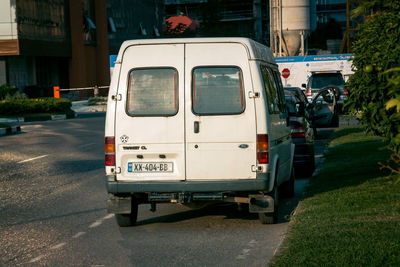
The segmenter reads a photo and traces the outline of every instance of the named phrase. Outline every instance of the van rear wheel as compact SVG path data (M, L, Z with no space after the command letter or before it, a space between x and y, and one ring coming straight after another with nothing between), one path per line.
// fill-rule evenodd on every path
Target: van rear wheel
M126 227L133 226L135 225L137 221L138 209L138 204L134 197L132 197L131 208L131 213L127 214L115 214L115 216L117 223L120 227Z
M277 223L278 219L278 207L279 191L275 181L275 183L274 187L270 194L274 199L274 211L270 213L258 213L259 221L263 224L272 224Z

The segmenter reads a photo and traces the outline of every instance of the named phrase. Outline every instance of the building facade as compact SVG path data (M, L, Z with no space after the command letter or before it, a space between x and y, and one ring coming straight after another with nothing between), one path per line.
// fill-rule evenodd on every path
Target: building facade
M333 19L345 29L346 23L346 0L310 0L310 5L311 7L310 11L311 23L311 29L314 30L317 28L318 24L324 24L329 22L329 20Z
M251 0L247 1L237 0L165 0L166 17L181 15L185 15L199 22L201 26L199 35L204 36L231 36L248 37L253 39L262 43L267 43L268 35L268 16L269 12L268 7L268 0Z
M120 47L123 41L133 39L139 39L158 38L162 36L163 30L163 23L165 19L164 10L164 0L158 0L146 1L140 0L107 0L108 27L109 33L108 35L109 41L110 54L117 54Z
M20 92L24 92L31 96L42 96L51 95L51 86L58 85L62 88L75 87L82 87L98 85L107 85L109 81L109 70L107 28L106 0L5 0L0 2L0 84L6 83L17 87Z

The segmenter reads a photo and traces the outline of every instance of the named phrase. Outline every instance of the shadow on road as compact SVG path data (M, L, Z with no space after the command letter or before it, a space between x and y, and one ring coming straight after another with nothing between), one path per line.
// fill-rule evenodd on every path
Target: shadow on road
M138 226L161 223L173 223L209 216L224 216L224 220L246 220L251 221L258 220L258 214L248 212L248 207L239 210L237 204L233 203L222 203L210 205L204 208L185 211L175 213L151 218L138 221L136 225ZM279 204L279 209L278 224L289 222L292 215L300 200L304 198L304 193L309 182L309 178L298 178L295 182L295 197L284 199L280 199ZM323 129L318 129L318 139L316 142L316 146L317 150L322 152L334 130L333 128L325 128Z
M219 204L213 204L204 208L180 212L163 216L155 217L148 219L138 221L136 225L138 226L159 223L173 223L208 216L224 216L224 220L244 220L251 221L258 220L258 214L248 212L248 206L245 205L239 209L237 204L233 203L221 203ZM287 223L290 219L290 217L297 205L302 198L304 189L308 183L308 179L297 179L295 186L295 197L284 199L280 199L279 204L279 210L278 223Z

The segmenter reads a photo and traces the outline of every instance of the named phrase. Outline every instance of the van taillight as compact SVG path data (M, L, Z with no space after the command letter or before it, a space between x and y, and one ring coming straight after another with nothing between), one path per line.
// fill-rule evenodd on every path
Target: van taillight
M312 92L311 89L307 89L309 90L306 90L306 96L311 97L312 96Z
M268 152L257 152L257 160L259 164L267 164L269 161L269 157Z
M257 162L260 164L266 164L269 162L268 145L268 135L266 134L260 134L258 135L257 136Z
M108 166L115 166L115 137L105 137L105 165Z
M291 130L291 137L294 138L305 138L305 130L303 126L295 126L294 129Z
M344 88L343 91L343 95L348 96L348 93L349 95L348 89Z

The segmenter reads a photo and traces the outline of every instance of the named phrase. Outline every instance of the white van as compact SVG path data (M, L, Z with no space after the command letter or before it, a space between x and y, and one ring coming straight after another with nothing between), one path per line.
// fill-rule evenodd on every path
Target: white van
M108 211L115 214L119 226L135 225L139 204L150 203L154 212L157 203L179 203L187 205L224 201L248 204L250 212L258 213L261 223L274 223L277 218L278 191L289 195L293 194L294 180L292 166L294 147L290 138L290 130L287 126L288 116L279 72L270 49L252 40L244 38L190 38L186 39L162 39L125 41L121 47L116 61L109 92L105 131L105 141L107 188L111 196L108 202Z

